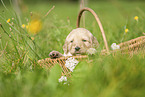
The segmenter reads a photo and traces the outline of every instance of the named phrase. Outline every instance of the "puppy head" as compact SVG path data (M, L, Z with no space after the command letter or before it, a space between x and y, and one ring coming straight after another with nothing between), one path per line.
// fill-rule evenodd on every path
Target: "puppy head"
M73 55L84 54L85 54L88 49L91 48L97 48L98 44L98 43L97 39L93 36L91 32L86 29L82 28L78 28L73 30L72 30L68 36L67 37L65 41L65 43L63 47L64 52L65 54L70 53Z

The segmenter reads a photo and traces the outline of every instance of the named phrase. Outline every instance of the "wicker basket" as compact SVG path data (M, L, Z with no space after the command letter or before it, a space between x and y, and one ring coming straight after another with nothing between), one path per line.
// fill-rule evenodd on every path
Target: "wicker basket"
M80 23L80 19L82 15L82 14L84 11L88 11L92 13L96 20L100 28L104 42L105 48L106 49L102 50L102 54L106 54L115 53L118 51L122 53L120 54L132 54L136 53L141 50L144 51L145 45L145 36L143 36L130 40L126 42L121 43L119 44L120 48L121 49L110 51L109 49L106 38L102 25L97 15L92 9L88 8L82 8L84 9L80 10L77 20L77 28L79 27ZM48 58L46 58L38 61L38 64L44 68L46 68L51 69L55 64L59 64L62 68L62 75L65 75L70 77L71 75L71 73L65 65L65 61L70 57L63 57L54 59ZM81 61L81 60L86 58L89 56L85 55L82 55L78 56L70 56L76 59Z
M121 53L124 54L136 54L139 52L137 51L142 51L142 53L144 53L145 47L145 36L143 36L133 39L130 40L119 44Z
M140 53L145 54L145 36L142 36L138 37L134 39L128 40L130 41L123 42L117 45L121 46L120 47L120 49L112 50L110 50L110 53L117 54L115 53L120 52L122 54L128 54L133 55L134 54L138 54L138 52L142 52ZM102 55L106 55L107 52L106 49L102 50L101 53Z
M89 56L85 55L81 55L79 56L74 56L62 57L54 59L49 58L41 59L43 60L38 60L38 64L41 66L43 67L41 68L46 68L50 70L54 65L59 64L61 66L62 70L62 75L65 75L70 77L70 73L69 69L65 66L65 61L70 57L75 58L77 60L82 61L82 60L87 58Z
M38 60L38 64L41 66L43 67L41 68L46 68L51 69L55 64L59 64L62 68L62 75L71 76L70 71L68 69L67 67L66 69L65 62L68 58L69 57L60 57L62 58L50 59L52 58L47 58L40 60ZM79 26L81 17L84 11L88 11L92 13L96 20L100 28L104 42L106 48L106 52L109 52L109 50L105 34L101 23L97 15L92 9L88 8L84 8L81 10L80 11L78 15L77 22L77 29ZM82 55L78 56L70 56L80 61L88 57L87 55Z

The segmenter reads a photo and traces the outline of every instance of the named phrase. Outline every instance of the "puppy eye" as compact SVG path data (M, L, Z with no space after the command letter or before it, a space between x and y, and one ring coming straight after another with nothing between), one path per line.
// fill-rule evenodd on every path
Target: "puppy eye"
M73 41L74 40L70 41L72 44Z
M87 40L82 39L84 40L81 41L86 42Z

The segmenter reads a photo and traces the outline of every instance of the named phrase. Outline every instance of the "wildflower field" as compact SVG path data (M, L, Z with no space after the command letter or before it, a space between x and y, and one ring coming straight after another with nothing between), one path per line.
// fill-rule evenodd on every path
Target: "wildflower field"
M143 51L139 51L138 54L122 54L118 52L115 55L111 53L110 54L102 55L101 52L105 47L101 33L97 23L92 15L88 12L86 12L85 17L85 23L81 21L81 27L84 27L92 32L92 33L98 40L100 45L95 55L89 56L86 60L78 61L74 60L77 64L73 69L70 77L61 76L62 68L57 64L50 70L43 68L37 64L37 60L43 59L49 57L48 55L52 50L56 50L63 53L63 49L62 48L66 37L72 29L76 29L76 22L78 13L80 8L79 2L55 2L49 1L41 2L37 1L35 4L31 2L25 2L20 12L15 10L15 8L10 0L10 2L4 2L4 0L1 0L0 7L0 97L145 97L145 54ZM145 1L132 2L124 1L111 0L109 1L96 1L88 2L87 6L95 11L99 17L102 23L110 50L113 50L112 46L141 36L145 36ZM119 49L118 45L116 48Z

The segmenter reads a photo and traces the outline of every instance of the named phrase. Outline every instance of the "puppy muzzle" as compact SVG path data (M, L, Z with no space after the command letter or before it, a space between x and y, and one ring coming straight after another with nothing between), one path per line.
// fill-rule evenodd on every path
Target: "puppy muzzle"
M79 51L80 49L80 47L76 46L75 49L75 51Z

